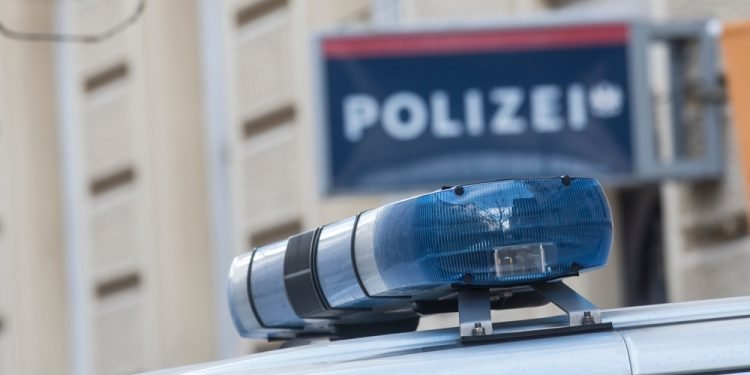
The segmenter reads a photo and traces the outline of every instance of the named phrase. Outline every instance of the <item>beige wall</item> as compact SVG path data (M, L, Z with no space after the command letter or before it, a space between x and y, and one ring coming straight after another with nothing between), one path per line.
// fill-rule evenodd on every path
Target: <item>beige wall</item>
M75 157L83 170L80 186L81 203L74 208L84 219L80 227L83 254L84 284L79 286L84 294L88 348L86 366L94 373L125 373L178 365L214 358L216 343L213 335L214 319L206 182L205 156L203 143L201 78L199 64L197 7L171 2L149 2L143 17L126 31L103 43L70 46L72 86L73 121L81 148ZM133 11L137 2L95 1L67 8L71 32L81 33L104 29Z
M67 368L68 364L64 276L58 156L55 119L54 74L54 50L52 45L14 41L3 38L0 42L0 106L0 316L4 324L0 331L0 374L34 374L54 373ZM46 30L51 23L52 14L47 7L38 4L29 6L16 2L2 2L0 8L3 19L14 20L14 26Z
M148 136L153 157L152 168L154 178L152 211L154 216L157 255L158 315L161 327L161 355L160 366L182 364L215 357L216 344L213 334L214 309L212 305L212 288L211 249L208 236L209 229L201 83L199 62L197 15L196 8L173 2L151 3L151 12L144 20L149 31L144 36L146 47L144 54L149 84L147 88L150 132Z

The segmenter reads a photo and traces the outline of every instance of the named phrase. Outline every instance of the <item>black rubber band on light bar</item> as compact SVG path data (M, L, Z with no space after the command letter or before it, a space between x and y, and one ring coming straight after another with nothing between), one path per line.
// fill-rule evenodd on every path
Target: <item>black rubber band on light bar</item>
M257 249L253 249L248 266L247 276L246 274L247 292L249 301L251 309L260 327L264 328L268 328L263 322L261 317L258 312L255 305L253 296L252 291L251 279L252 279L251 275L253 260L257 250Z
M367 298L378 299L408 299L413 298L410 296L374 296L370 295L361 277L357 266L355 250L356 242L356 236L359 222L361 215L368 211L363 211L356 216L352 233L351 239L350 254L355 277L362 291Z
M308 318L325 317L331 314L319 287L316 275L315 264L315 255L321 227L310 231L291 236L288 241L284 262L284 279L286 291L291 305L297 315L302 318Z
M360 217L363 213L359 213L355 218L354 224L352 230L350 245L350 255L354 273L356 279L362 291L366 297L371 297L368 292L360 276L357 266L356 258L355 253L355 248L357 227L359 222Z
M313 285L315 289L317 295L320 301L326 310L330 310L331 307L326 298L321 286L318 276L317 266L319 237L322 232L323 227L319 227L316 233L311 246L310 264L310 268L313 281Z

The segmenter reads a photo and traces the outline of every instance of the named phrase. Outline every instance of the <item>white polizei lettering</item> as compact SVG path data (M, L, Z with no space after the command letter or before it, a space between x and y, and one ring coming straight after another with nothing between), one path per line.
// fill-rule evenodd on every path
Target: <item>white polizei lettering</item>
M587 126L587 120L586 97L584 87L579 84L575 84L568 87L567 92L567 115L568 123L571 129L579 131L585 129Z
M459 137L462 132L462 126L461 122L450 117L450 107L448 94L444 91L434 91L430 97L432 124L432 133L438 138L450 138Z
M541 133L558 132L562 130L564 122L560 115L560 109L561 91L559 87L552 85L542 85L531 88L531 119L534 130Z
M526 119L516 116L523 102L523 89L516 87L493 88L489 95L490 101L498 106L490 122L490 126L493 133L498 135L509 134L519 134L526 130Z
M376 124L378 118L379 108L378 102L372 96L364 94L353 94L345 97L343 101L344 132L346 139L352 142L357 142L362 139L364 130Z
M466 127L467 133L472 136L479 136L483 134L485 125L484 122L483 103L483 99L481 91L477 89L468 89L464 95L464 107Z
M411 92L399 92L392 95L385 100L382 111L382 121L383 127L386 133L395 139L405 141L414 139L421 135L426 129L428 125L427 107L423 99ZM402 112L406 115L402 117Z

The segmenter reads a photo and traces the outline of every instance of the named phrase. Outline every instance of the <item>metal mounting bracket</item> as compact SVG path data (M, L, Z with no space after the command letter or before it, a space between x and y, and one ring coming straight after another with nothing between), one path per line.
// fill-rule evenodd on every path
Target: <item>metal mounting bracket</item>
M489 289L467 289L458 291L457 295L458 301L459 324L460 334L461 337L469 337L491 335L493 332L491 317L490 294Z
M468 342L538 336L549 334L567 334L575 332L607 329L611 329L611 324L603 324L601 320L601 313L599 308L562 282L558 281L533 285L532 289L562 310L567 314L569 321L568 325L549 330L539 330L521 334L517 332L509 335L493 335L493 327L491 319L490 289L465 289L457 291L460 335L462 342Z
M598 324L602 322L600 309L561 281L533 285L532 287L535 291L554 304L569 316L569 326L588 325Z

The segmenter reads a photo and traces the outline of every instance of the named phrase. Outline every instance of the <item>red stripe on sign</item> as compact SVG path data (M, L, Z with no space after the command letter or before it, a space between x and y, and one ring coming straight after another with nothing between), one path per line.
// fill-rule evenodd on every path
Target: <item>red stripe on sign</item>
M325 40L323 48L326 57L335 58L375 57L463 53L491 51L509 51L580 47L618 45L624 44L628 36L628 28L626 24L597 25L556 27L522 30L493 30L450 32L431 32L408 34L342 37L335 37Z

